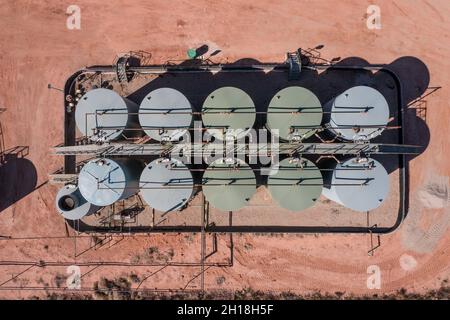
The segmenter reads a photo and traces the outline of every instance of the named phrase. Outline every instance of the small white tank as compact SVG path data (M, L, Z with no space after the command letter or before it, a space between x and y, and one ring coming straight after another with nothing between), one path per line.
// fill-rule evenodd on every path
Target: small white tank
M56 197L55 205L58 211L65 219L72 220L77 220L82 218L87 215L94 213L101 209L101 207L92 204L87 201L81 194L77 186L65 186L60 189Z

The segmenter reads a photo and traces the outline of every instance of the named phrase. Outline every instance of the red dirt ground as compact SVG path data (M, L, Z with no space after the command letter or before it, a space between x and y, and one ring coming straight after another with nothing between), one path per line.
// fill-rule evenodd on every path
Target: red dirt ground
M389 63L403 56L413 56L425 62L430 74L430 85L443 87L428 97L426 122L432 138L425 152L410 162L410 205L415 214L395 232L381 237L381 247L376 250L374 256L368 256L369 237L364 235L247 235L234 237L234 262L232 267L210 267L204 276L206 289L239 289L250 287L254 289L305 293L313 291L367 294L394 292L402 288L419 293L440 287L443 280L450 276L449 253L450 233L447 228L415 237L412 225L431 226L430 215L448 224L449 204L432 209L416 193L439 180L450 176L450 166L446 155L450 146L450 99L448 71L450 67L450 4L447 0L397 1L277 1L263 0L250 4L246 1L133 1L100 1L96 4L86 0L68 1L19 1L2 1L0 8L0 107L8 109L0 116L6 148L29 146L28 159L34 164L38 176L37 187L48 179L48 174L62 165L62 159L49 154L51 147L62 142L63 125L62 94L55 90L47 90L47 83L62 88L67 77L75 71L87 65L111 64L116 54L133 50L144 50L152 53L152 63L162 63L169 59L185 59L187 48L208 44L211 50L220 49L221 53L213 59L218 62L229 62L244 58L253 58L263 62L282 61L287 51L324 45L322 57L360 57L372 63ZM160 253L166 254L174 249L173 261L197 262L199 258L198 236L174 235L155 235L146 237L127 238L113 246L90 251L73 260L74 240L65 238L49 240L0 240L0 261L62 261L78 263L89 261L131 261L147 247L158 247ZM53 202L58 187L46 184L0 212L0 236L21 237L66 236L64 221L55 211ZM0 287L54 285L57 274L65 275L65 267L33 268L15 280L2 284L28 266L0 266ZM147 288L199 288L198 268L185 267L166 268L143 284ZM142 278L156 268L144 267L134 268L100 267L83 277L82 287L89 288L102 277L113 278L134 272ZM375 2L381 9L382 30L368 30L366 26L367 6ZM66 25L66 9L71 3L81 7L81 30L67 30ZM367 289L367 267L377 264L381 271L381 289ZM25 298L43 294L37 290L0 290L0 298ZM210 259L227 262L227 236L219 236L218 253ZM77 253L88 247L87 240L77 240ZM419 250L404 239L428 243ZM93 267L81 266L82 274L90 271ZM28 172L22 172L26 181Z

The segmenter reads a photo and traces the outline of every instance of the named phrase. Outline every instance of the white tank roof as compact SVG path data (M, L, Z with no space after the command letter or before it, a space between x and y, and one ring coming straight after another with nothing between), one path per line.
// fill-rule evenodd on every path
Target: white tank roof
M128 120L128 113L127 105L124 98L114 91L102 88L98 88L90 91L82 96L75 109L75 118L77 127L80 132L94 141L108 141L116 139L120 136L126 127Z
M189 201L193 194L194 183L190 170L180 161L176 159L170 159L160 158L151 162L143 171L140 178L140 193L149 206L159 211L165 212L179 210Z

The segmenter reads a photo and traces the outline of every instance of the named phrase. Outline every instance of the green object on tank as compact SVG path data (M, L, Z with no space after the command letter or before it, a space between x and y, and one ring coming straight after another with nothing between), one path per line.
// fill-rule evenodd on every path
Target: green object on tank
M278 172L274 166L268 179L268 188L273 199L282 207L292 211L300 211L312 206L322 193L323 178L321 172L313 162L303 158L297 159L289 158L282 160L279 164Z
M187 50L187 55L189 59L195 59L197 57L197 53L196 49L193 49L191 48Z
M321 124L323 113L321 103L314 93L305 88L297 86L292 86L280 90L272 99L268 107L267 120L266 126L273 134L277 134L282 140L302 140L311 137L318 129L310 128ZM273 130L278 129L278 134Z
M229 164L224 162L224 159L218 159L211 164L204 173L203 178L203 192L207 200L214 207L223 211L235 211L247 205L250 199L256 191L256 180L254 172L244 161L237 159L237 164Z

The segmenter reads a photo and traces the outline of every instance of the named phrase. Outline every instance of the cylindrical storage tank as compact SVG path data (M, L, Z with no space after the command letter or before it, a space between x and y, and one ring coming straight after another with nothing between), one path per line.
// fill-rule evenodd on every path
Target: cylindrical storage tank
M101 209L101 207L92 204L87 201L81 194L78 187L65 186L60 189L56 197L55 205L58 211L65 219L72 220L77 220L94 213Z
M211 163L205 171L202 178L203 192L206 198L213 207L223 211L235 211L245 206L256 191L256 180L255 175L250 166L240 159L234 159L229 161L225 159L218 159Z
M208 133L220 140L227 138L240 139L244 137L253 126L256 119L256 111L254 103L249 95L244 91L238 88L232 87L222 87L209 94L203 104L202 111L202 117L203 123Z
M153 161L145 167L140 177L140 193L147 204L157 210L164 212L173 211L182 209L192 196L194 192L194 184L192 175L189 169L179 160L175 159L160 158Z
M182 136L188 132L188 128L192 125L192 108L190 103L186 97L179 91L171 88L159 88L149 93L143 100L140 105L139 112L139 121L142 128L148 136L157 141L178 141Z
M139 192L139 177L142 170L142 166L140 162L136 160L126 159L116 159L114 160L102 158L92 160L85 164L80 172L78 179L78 186L81 193L86 200L94 205L103 206L110 205L119 200L125 199Z
M386 169L376 160L370 158L366 159L356 158L352 158L342 163L336 164L333 171L327 175L325 186L322 193L325 197L353 210L364 212L378 208L387 196L389 189L389 178Z
M267 113L267 120L266 127L274 134L285 140L303 140L309 138L317 131L321 124L322 118L322 107L320 102L316 95L306 88L296 86L292 86L283 89L276 93L270 102ZM278 130L278 133L274 130Z
M272 168L268 178L268 188L273 199L282 207L292 211L301 211L313 205L319 198L322 192L323 185L323 181L321 172L314 163L309 160L302 158L288 158L283 160Z
M347 90L332 100L325 104L324 110L328 112L325 122L328 130L341 139L349 141L366 140L373 139L382 133L389 120L389 106L384 96L376 89L366 86L356 86Z
M132 101L111 90L102 88L90 90L81 97L75 109L75 119L78 130L85 136L94 141L105 142L117 139L123 135L130 137L137 134L130 129L135 129L139 127L137 117L138 105Z

